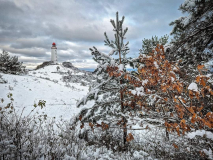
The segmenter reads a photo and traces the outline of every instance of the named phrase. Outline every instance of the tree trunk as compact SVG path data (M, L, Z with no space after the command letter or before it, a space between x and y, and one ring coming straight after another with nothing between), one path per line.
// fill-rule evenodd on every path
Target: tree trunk
M117 40L118 46L117 46L119 50L119 60L120 64L122 63L121 60L121 49L123 41L123 38L121 38L121 42L120 43L119 32L119 28L122 26L119 26L119 22L118 11L116 14L116 22L117 28L116 26L117 30L117 38L118 36ZM126 144L127 130L126 125L127 125L126 123L127 121L125 117L122 117L123 121L123 137L124 145ZM124 112L123 97L123 93L121 88L120 92L121 108L121 112ZM122 85L122 80L120 80L120 85ZM122 34L122 27L121 29L121 36Z
M127 132L127 127L126 129L127 123L127 121L125 117L123 117L123 138L124 146L126 144Z

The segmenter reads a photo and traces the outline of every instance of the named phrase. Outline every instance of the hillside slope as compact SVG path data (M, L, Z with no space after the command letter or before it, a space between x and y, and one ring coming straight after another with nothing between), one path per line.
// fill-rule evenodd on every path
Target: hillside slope
M63 82L63 76L68 74L68 70L74 80L74 76L85 75L86 73L79 71L78 72L60 65L49 65L34 71L30 71L28 75L20 76L18 75L2 74L4 79L9 82L5 84L0 84L0 98L3 98L5 102L4 101L3 106L9 102L7 95L8 93L12 93L14 100L14 105L20 113L24 108L24 115L28 114L33 108L33 104L38 102L40 100L46 100L46 106L42 109L37 109L38 113L43 113L50 117L54 117L58 118L61 116L65 119L69 119L79 112L81 110L78 108L76 108L76 102L82 98L88 92L88 88L87 83L83 83L84 87L81 82L86 82L86 80L82 79L75 83L69 82ZM88 107L94 102L89 102L91 103L87 105ZM57 72L57 67L61 68Z

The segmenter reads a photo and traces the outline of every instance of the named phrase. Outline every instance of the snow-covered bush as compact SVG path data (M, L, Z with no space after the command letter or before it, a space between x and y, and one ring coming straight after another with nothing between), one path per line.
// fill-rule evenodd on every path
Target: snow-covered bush
M68 75L64 75L62 78L62 81L66 83L82 83L82 84L84 83L85 85L90 84L95 80L95 77L91 74L86 75L88 76L82 75L76 75L72 74L74 75L68 73Z
M81 85L84 86L88 85L87 84L85 81L81 81Z
M58 83L58 80L53 80L54 83Z
M12 101L5 106L3 105L4 99L1 100L0 111L0 155L0 159L37 159L41 158L48 159L63 159L68 156L77 159L85 146L85 142L79 140L75 134L74 130L70 130L69 124L62 121L59 122L59 124L56 124L55 119L51 119L44 115L34 114L34 110L30 112L28 116L18 115L13 104L12 94L10 93L7 97ZM45 105L45 101L39 101L39 104L34 104L34 108L39 107L43 108ZM57 129L53 129L57 126L56 125L60 128Z
M8 98L12 101L9 103L4 105L4 101L5 100L1 99L0 110L0 159L8 160L13 159L65 159L69 160L71 159L75 160L80 159L126 159L135 158L139 155L134 155L128 152L126 153L122 153L116 151L110 149L97 143L89 143L79 137L78 130L79 130L76 126L69 122L62 119L56 121L55 118L49 118L47 115L34 113L33 109L27 116L23 116L24 108L20 116L16 111L13 102L12 94L8 94ZM38 104L34 104L35 109L38 107L45 108L45 101L39 101ZM99 137L104 139L105 134L103 134Z
M58 66L56 68L58 72L60 69L60 67Z
M40 65L37 66L35 70L37 70L41 68L45 68L43 67L51 65L53 64L52 61L46 61L44 62Z
M7 82L0 73L0 83L7 83Z
M154 51L148 55L142 54L139 56L138 73L137 75L138 79L133 79L129 81L135 85L135 89L129 90L128 94L134 95L134 99L130 100L135 104L141 108L141 112L147 114L151 118L157 118L161 123L165 125L165 136L170 143L172 141L170 136L174 131L179 136L196 132L196 130L202 129L205 132L212 131L213 125L213 111L212 113L213 98L212 75L205 75L205 69L204 65L198 65L196 69L197 74L189 85L180 75L181 73L178 62L172 62L168 61L165 57L164 47L161 45L157 45ZM190 146L190 152L197 152L202 152L202 149L208 150L208 144L212 142L212 138L208 138L205 142L199 142L194 146ZM176 145L177 142L174 143L174 148L181 150L182 153L184 148L186 148L190 143L183 144L184 142L180 145ZM125 78L129 78L132 75L126 75ZM184 157L188 157L187 153ZM176 156L179 156L176 152ZM211 153L211 146L210 151Z
M2 54L1 52L0 55L0 72L14 74L20 74L25 73L25 66L22 65L22 64L23 63L18 61L18 57L16 56L11 56L8 54L9 53L3 50Z
M8 88L11 92L13 89L13 87L9 85Z

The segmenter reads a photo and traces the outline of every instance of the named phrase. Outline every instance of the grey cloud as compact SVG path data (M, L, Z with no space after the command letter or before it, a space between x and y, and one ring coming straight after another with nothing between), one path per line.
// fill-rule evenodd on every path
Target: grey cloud
M47 49L51 47L51 43L50 39L39 37L41 38L21 38L16 40L15 43L11 44L11 47L16 49L27 48L32 48L34 47L43 48Z
M2 49L12 53L14 53L20 56L23 55L21 56L34 57L46 57L46 54L44 49L38 49L34 48L28 49L30 48L17 49L6 46L0 46L1 48Z
M88 62L86 60L78 59L76 59L74 60L69 61L72 63L77 63Z
M92 57L89 51L85 53L86 52L79 50L81 51L76 51L78 50L74 51L73 53L61 54L59 51L58 55L59 61L67 60L74 59L91 59Z
M20 57L19 56L19 61L24 62L23 64L26 65L24 64L31 63L42 63L40 62L45 61L45 58L37 58L39 59L31 58L26 58L28 59Z
M110 49L104 46L104 37L103 33L106 31L110 39L115 37L110 23L110 19L115 19L115 12L119 11L120 19L124 14L125 18L124 26L128 26L129 30L126 36L128 41L130 41L130 56L137 56L138 50L141 49L141 42L143 38L150 38L155 35L161 36L170 33L171 27L167 24L182 15L177 9L184 0L155 0L151 1L143 0L136 0L132 1L126 0L111 0L107 1L95 0L64 0L63 3L56 0L47 1L39 0L34 1L22 0L0 0L0 49L4 49L14 54L31 58L31 60L23 59L30 63L33 62L33 56L35 63L39 63L45 60L49 60L50 56L47 52L50 53L50 49L52 42L56 42L58 50L59 62L73 60L74 63L81 63L92 58L89 51L89 47L96 46L101 51L106 53L110 51ZM70 42L76 45L70 45L66 43Z

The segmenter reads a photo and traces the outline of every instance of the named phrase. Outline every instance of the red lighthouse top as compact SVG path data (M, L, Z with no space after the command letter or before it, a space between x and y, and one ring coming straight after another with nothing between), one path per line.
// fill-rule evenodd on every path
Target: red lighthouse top
M56 43L54 42L53 41L51 49L58 49L56 47Z

